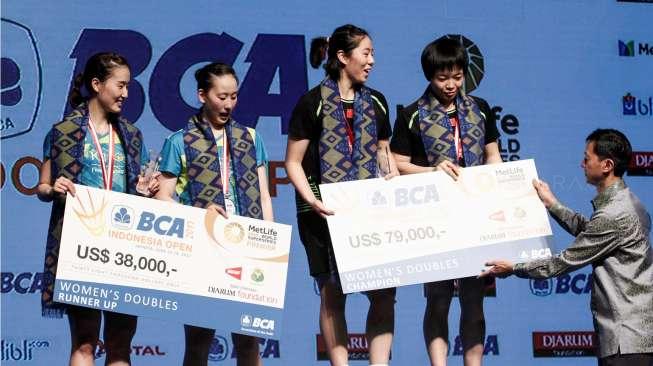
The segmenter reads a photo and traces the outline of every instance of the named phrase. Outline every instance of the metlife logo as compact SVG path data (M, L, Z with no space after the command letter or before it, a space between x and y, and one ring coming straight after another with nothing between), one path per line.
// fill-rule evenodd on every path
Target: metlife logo
M653 56L653 44L649 45L649 43L645 42L637 42L633 40L618 40L618 52L619 56L624 57L647 56Z

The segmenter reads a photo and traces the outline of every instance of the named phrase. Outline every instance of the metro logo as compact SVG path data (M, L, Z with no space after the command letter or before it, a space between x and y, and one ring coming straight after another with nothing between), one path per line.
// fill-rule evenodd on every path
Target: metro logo
M175 218L168 216L162 216L158 217L153 213L145 211L141 213L139 222L137 226L137 230L142 231L150 231L154 230L154 232L160 235L172 236L176 236L179 238L184 238L184 219L180 218Z
M564 332L533 332L533 353L534 357L584 357L596 355L597 337L594 331L566 331Z

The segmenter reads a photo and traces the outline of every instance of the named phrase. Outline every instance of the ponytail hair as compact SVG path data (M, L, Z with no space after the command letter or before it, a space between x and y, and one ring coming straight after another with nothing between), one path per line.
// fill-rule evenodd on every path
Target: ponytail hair
M86 98L82 95L82 89L84 81L84 77L83 73L79 73L74 79L72 83L70 91L68 97L69 104L74 107L76 107L85 101Z
M322 63L326 57L328 46L328 41L329 41L327 37L319 37L312 39L311 43L310 48L309 58L311 66L315 69L319 68Z
M88 59L83 72L77 75L72 82L70 91L68 97L68 101L73 108L93 97L95 93L92 87L92 81L96 78L102 82L106 80L111 74L113 69L117 67L125 67L129 68L129 64L125 57L117 53L111 52L102 52L93 55ZM82 88L87 92L85 97Z
M325 73L328 77L334 80L338 80L340 76L340 71L343 66L339 61L337 57L337 51L343 51L346 55L350 55L352 50L358 46L362 39L369 36L368 32L363 29L351 24L346 24L335 29L333 33L330 37L320 37L312 39L310 50L310 63L313 68L318 68L325 58L327 59L324 65Z

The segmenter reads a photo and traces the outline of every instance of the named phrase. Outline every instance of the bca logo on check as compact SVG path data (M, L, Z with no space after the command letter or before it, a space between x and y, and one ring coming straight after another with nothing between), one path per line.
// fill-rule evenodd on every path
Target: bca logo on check
M0 135L2 139L18 136L29 132L33 127L36 120L41 100L42 86L42 68L36 40L31 31L27 26L9 19L1 18L1 28L3 40L2 45L1 71L2 75L1 92L2 116L0 120Z

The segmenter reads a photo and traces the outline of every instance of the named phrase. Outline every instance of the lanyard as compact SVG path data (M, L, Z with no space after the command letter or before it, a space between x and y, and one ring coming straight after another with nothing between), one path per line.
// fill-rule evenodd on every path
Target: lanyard
M102 173L104 185L104 189L111 190L113 177L114 165L114 147L115 135L113 127L110 123L109 128L109 152L108 150L109 165L107 168L105 165L105 161L103 152L98 138L97 133L93 125L89 120L88 124L95 147L97 151Z
M348 143L349 151L351 154L353 150L354 134L353 130L352 128L347 120L345 120L345 124L347 132L348 138Z
M456 117L450 117L448 118L451 125L454 130L454 136L456 152L457 159L460 159L462 156L462 148L460 138L460 126L457 115Z
M345 120L344 122L346 127L346 131L348 136L348 145L350 154L352 153L353 149L353 145L355 138L353 128L354 115L354 111L353 106L350 110L349 108L345 109L344 106L344 102L343 104L343 113ZM351 126L348 118L348 114L351 114L352 124Z
M221 174L222 188L225 195L228 195L229 189L229 173L230 175L229 159L228 140L226 134L226 126L223 130L222 140L223 140L223 161L221 165Z

